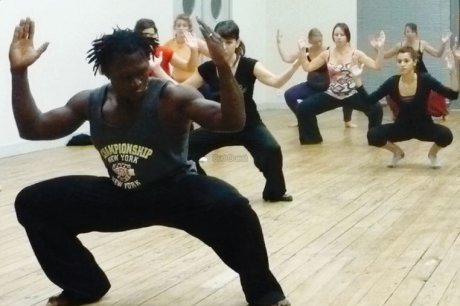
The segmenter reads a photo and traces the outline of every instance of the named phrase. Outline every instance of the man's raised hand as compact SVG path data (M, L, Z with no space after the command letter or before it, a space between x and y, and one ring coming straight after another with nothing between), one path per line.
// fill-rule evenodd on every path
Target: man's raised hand
M46 42L36 49L34 48L33 37L34 39L35 26L34 22L29 18L20 20L19 25L15 27L12 41L10 46L9 53L10 66L11 70L24 70L35 62L47 48L50 43Z

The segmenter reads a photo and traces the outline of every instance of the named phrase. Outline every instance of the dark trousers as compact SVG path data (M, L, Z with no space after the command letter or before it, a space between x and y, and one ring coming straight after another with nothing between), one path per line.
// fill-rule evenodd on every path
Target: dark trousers
M453 135L449 128L432 122L422 123L423 124L410 125L395 123L386 124L372 128L368 131L367 136L369 145L380 147L384 146L389 141L393 143L413 139L417 139L422 141L433 142L441 147L445 147L451 144L453 140Z
M285 100L288 106L295 115L297 112L297 108L299 103L298 100L304 100L316 94L324 92L322 90L316 89L308 84L308 82L304 82L293 86L286 90L284 94ZM345 123L351 121L353 109L346 105L342 107L343 115L343 119Z
M240 195L235 188L224 182L215 178L190 174L176 181L158 183L139 191L126 191L114 186L108 178L88 176L71 176L56 178L33 185L22 190L17 197L15 205L19 222L24 226L35 254L44 271L50 280L63 289L63 294L78 301L88 303L99 299L110 289L110 284L106 276L97 264L90 251L83 246L77 237L78 234L94 231L107 232L122 231L155 225L162 225L183 230L209 245L225 263L239 274L242 287L248 303L269 304L284 298L281 287L270 271L262 230L257 216L248 203L247 199Z
M199 159L212 151L225 146L244 146L249 152L253 158L255 165L264 175L266 182L263 192L263 199L275 199L285 194L286 190L285 180L282 170L282 152L279 144L262 122L250 127L246 127L243 131L235 133L220 133L212 132L202 128L196 129L190 134L189 147L189 159L193 160L197 165L199 174L206 174L199 164Z
M299 124L299 138L301 143L318 143L322 141L322 137L319 130L316 115L346 105L351 108L363 112L367 116L369 121L368 126L370 128L381 125L383 114L382 108L379 103L371 104L367 103L360 98L359 94L355 94L342 100L333 97L326 93L319 93L307 99L300 103L297 109L297 116Z

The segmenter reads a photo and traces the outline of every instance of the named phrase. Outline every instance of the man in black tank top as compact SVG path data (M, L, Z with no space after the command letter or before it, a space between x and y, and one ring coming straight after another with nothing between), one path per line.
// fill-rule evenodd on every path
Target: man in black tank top
M78 240L77 235L93 231L114 232L156 225L161 225L181 229L200 239L213 249L223 261L239 274L246 300L252 305L289 305L279 284L269 269L268 259L261 227L257 216L246 199L232 186L216 178L197 175L192 163L187 162L187 143L190 124L194 121L211 130L238 131L244 127L245 117L243 96L225 59L222 41L207 25L198 21L221 79L221 104L205 99L197 91L185 86L171 84L161 80L148 78L149 56L159 43L153 38L144 37L129 30L115 29L113 33L95 40L88 56L95 73L99 71L110 80L109 84L94 90L85 90L76 94L62 107L43 113L37 107L30 91L27 70L47 48L47 42L37 49L33 47L34 23L28 17L16 27L10 49L10 68L12 76L12 100L14 115L21 137L32 140L56 139L71 134L86 121L90 122L92 139L108 171L108 177L77 175L54 178L24 188L17 196L15 206L18 219L25 229L35 254L47 277L64 291L60 294L50 298L47 306L80 305L94 302L102 298L110 288L109 280L92 255Z

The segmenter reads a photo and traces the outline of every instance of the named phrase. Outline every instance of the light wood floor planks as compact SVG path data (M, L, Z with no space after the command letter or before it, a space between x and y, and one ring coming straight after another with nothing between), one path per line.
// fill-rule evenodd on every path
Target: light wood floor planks
M252 157L241 147L224 148L211 153L203 166L209 174L222 178L235 186L249 199L263 226L272 269L294 306L418 305L460 306L460 113L453 112L445 123L454 133L454 144L439 153L443 166L440 170L430 170L427 152L431 144L414 141L400 143L407 155L396 169L385 167L391 158L389 153L367 145L365 136L367 121L363 114L354 111L353 120L359 128L344 129L341 110L330 111L318 117L324 140L322 145L299 146L297 128L289 126L296 120L288 110L261 111L266 124L282 146L284 157L284 170L289 192L295 197L292 203L264 203L261 198L264 179L252 163ZM143 229L113 234L93 233L81 235L82 240L92 251L112 282L112 289L105 298L95 305L142 306L213 306L246 306L237 275L226 267L208 247L183 232L163 227L152 227ZM36 261L23 230L16 220L13 203L16 195L23 187L43 179L68 174L84 174L105 175L105 170L93 147L65 147L0 159L1 180L0 209L0 305L17 306L45 305L46 298L61 291L47 280ZM384 121L388 122L390 117L386 112Z

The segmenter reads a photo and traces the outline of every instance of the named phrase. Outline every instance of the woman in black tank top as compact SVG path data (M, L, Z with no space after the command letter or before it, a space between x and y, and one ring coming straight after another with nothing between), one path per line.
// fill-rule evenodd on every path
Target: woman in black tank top
M279 144L264 124L257 109L257 105L254 99L255 82L258 81L268 86L279 88L286 83L300 66L300 62L296 61L291 67L282 73L278 74L273 73L257 60L245 56L245 47L239 36L239 26L232 20L226 20L218 23L215 27L215 32L222 38L226 51L226 60L233 72L236 80L243 93L245 101L246 123L242 131L234 133L216 133L200 127L190 134L189 147L189 159L195 161L200 174L206 174L204 170L199 163L199 159L213 151L226 146L243 146L252 156L255 165L262 173L266 180L262 193L263 199L268 202L292 201L293 197L286 192L286 185L282 168L283 160L281 148ZM216 71L216 66L211 60L200 65L197 71L183 83L196 87L201 86L204 82L208 84L213 93L217 92L220 86L220 78ZM226 160L218 156L216 153L212 158L216 160ZM218 101L221 97L215 94L212 99Z
M417 52L418 60L416 68L416 72L427 72L426 66L423 61L423 55L424 51L434 57L441 57L444 53L446 47L450 40L451 33L444 35L441 40L441 45L439 49L433 47L426 41L419 38L417 27L416 23L406 23L404 31L404 39L389 50L385 51L384 56L385 59L393 57L397 55L399 49L404 46L408 46L413 48Z

